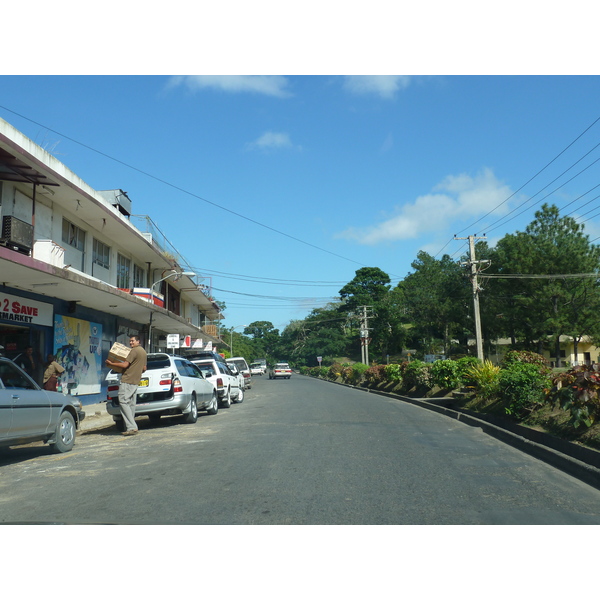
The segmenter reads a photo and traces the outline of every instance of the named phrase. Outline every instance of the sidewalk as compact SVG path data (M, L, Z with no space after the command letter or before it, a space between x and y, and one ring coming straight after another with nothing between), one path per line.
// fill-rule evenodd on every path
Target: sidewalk
M96 404L83 406L83 409L85 413L85 419L80 423L79 432L83 432L112 426L114 423L113 417L109 415L106 409L106 402L101 402Z

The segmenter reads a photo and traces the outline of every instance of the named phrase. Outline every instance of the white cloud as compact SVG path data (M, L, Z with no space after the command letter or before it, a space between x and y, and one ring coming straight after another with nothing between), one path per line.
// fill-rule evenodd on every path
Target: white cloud
M383 143L380 149L380 154L384 154L391 150L394 144L393 134L389 133Z
M410 83L410 76L389 76L367 75L355 75L353 76L346 76L344 84L344 88L351 93L360 94L374 94L386 99L392 99L400 89L405 89Z
M490 169L485 168L474 177L464 174L446 177L441 183L435 186L432 193L420 196L414 202L405 204L397 209L398 214L376 225L363 228L350 228L340 233L337 237L356 241L364 245L375 245L383 242L412 239L446 230L454 223L462 219L474 220L498 207L494 213L496 217L509 211L507 204L502 204L512 193L509 187L498 180Z
M279 132L267 131L253 142L247 144L247 149L269 150L274 149L301 149L301 146L295 146L287 133Z
M169 87L176 87L180 85L184 85L189 89L193 91L209 88L232 93L255 93L278 97L287 97L291 95L287 90L288 84L288 80L282 76L265 76L243 75L233 76L227 75L223 76L219 75L199 75L195 76L176 76L169 79Z

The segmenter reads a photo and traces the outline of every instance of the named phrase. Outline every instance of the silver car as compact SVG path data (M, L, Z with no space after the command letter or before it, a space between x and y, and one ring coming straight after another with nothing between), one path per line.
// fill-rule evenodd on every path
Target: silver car
M157 423L163 415L182 415L185 423L195 423L198 418L198 410L204 410L213 415L218 413L218 399L213 385L205 379L200 369L188 360L184 358L163 353L153 353L147 355L147 369L142 375L137 392L136 416L147 415L153 423ZM123 428L123 423L118 400L119 381L109 381L107 389L107 412L113 416L118 428Z
M53 451L59 453L71 451L75 442L76 431L85 416L80 400L76 397L64 395L60 393L43 390L19 367L9 359L0 357L0 446L10 446L39 441L50 444Z

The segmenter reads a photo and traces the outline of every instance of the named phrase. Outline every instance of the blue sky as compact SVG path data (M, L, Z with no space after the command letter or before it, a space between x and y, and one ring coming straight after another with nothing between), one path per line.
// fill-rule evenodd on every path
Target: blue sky
M135 214L148 214L185 258L212 285L215 297L227 303L225 326L241 326L257 320L268 320L280 329L330 300L361 266L379 266L396 282L408 274L419 249L440 256L442 251L458 259L466 244L451 237L486 233L492 243L506 233L524 229L543 202L551 202L582 220L592 239L600 236L600 201L592 188L600 182L599 150L592 150L600 140L599 108L600 78L596 76L303 76L100 76L0 76L0 116L54 155L96 190L120 188L129 193Z

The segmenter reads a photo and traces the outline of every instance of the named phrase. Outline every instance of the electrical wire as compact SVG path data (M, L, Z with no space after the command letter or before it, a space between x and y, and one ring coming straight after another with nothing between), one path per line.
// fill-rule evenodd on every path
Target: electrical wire
M176 190L195 198L238 217L273 232L320 251L337 257L364 267L367 265L325 249L281 231L218 204L145 171L141 169L109 155L62 133L25 116L0 104L0 108L9 112L65 138L74 143L137 172Z
M600 121L600 117L599 117L592 123L557 155L541 169L526 182L522 185L514 192L494 208L473 223L462 230L456 235L459 235L468 230L470 230L478 223L494 212L512 198L520 191L525 188L528 184L536 178L552 164L584 135L589 130ZM598 146L596 146L584 156L585 156ZM485 229L489 232L489 227Z

